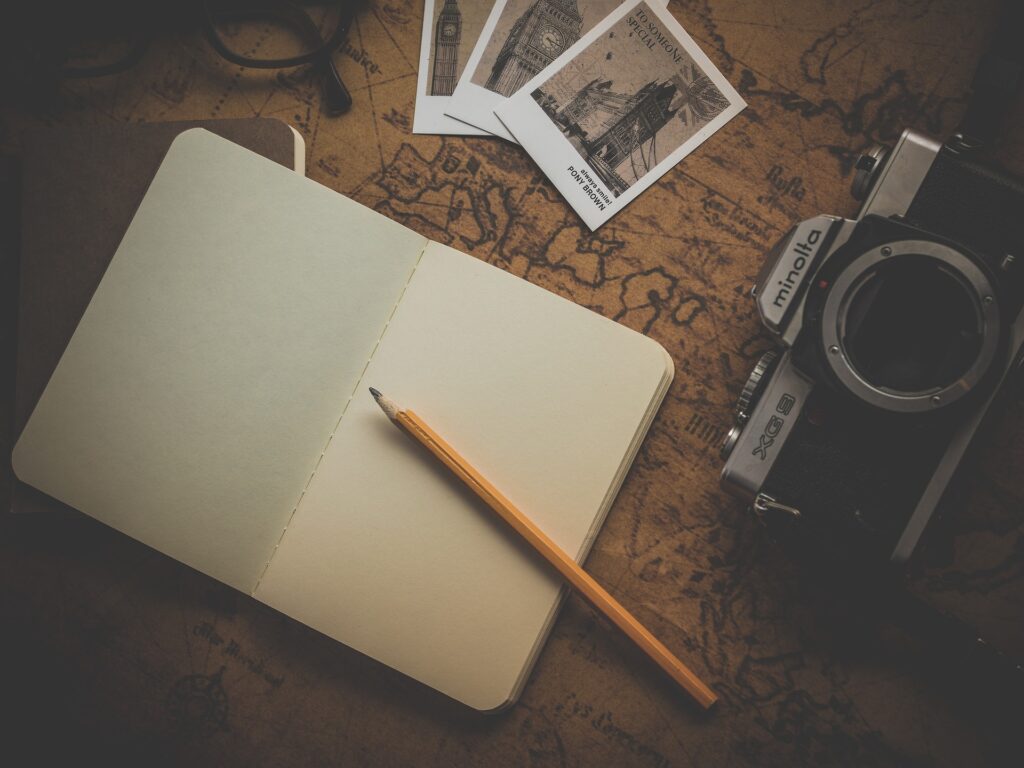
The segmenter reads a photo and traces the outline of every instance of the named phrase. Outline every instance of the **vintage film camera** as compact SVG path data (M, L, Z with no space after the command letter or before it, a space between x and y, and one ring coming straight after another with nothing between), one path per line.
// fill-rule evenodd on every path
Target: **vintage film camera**
M970 444L1002 395L1020 386L1024 345L1024 184L973 160L970 148L955 139L943 145L908 129L891 151L877 146L859 160L852 194L864 202L854 220L824 214L799 223L771 250L753 293L761 319L780 346L760 359L744 387L736 409L736 422L722 446L724 487L751 501L754 512L776 533L791 532L832 559L902 563L909 558L945 496Z

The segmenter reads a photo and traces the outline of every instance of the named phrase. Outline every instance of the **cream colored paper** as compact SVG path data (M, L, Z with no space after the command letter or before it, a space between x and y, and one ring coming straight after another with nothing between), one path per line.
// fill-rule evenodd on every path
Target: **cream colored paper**
M253 588L352 390L426 240L403 227L295 173L199 128L176 138L15 449L13 463L19 479L193 567L247 592Z
M193 567L249 593L301 621L479 710L497 709L517 697L554 620L561 588L545 563L505 530L500 520L387 420L366 392L371 384L418 412L570 553L585 557L672 377L671 359L656 342L485 263L424 238L325 188L204 131L194 129L176 139L15 450L14 465L21 480Z
M255 597L303 622L480 710L496 709L516 698L548 630L558 603L560 582L541 558L529 550L439 464L389 422L366 391L371 385L419 414L566 550L582 560L599 528L650 419L671 379L671 359L657 343L542 289L445 246L430 243Z

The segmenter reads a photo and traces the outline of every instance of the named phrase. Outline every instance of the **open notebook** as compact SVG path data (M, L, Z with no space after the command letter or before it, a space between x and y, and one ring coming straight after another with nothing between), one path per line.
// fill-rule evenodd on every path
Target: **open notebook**
M23 482L479 710L494 710L516 699L553 621L560 595L559 579L488 511L383 416L366 389L370 384L417 411L567 551L585 557L673 375L671 359L654 341L476 259L428 239L306 178L199 128L175 139L14 450L14 469Z
M173 139L187 129L202 127L303 174L305 166L305 144L300 134L292 127L274 118L238 118L156 123L112 123L83 127L38 128L25 136L21 150L22 176L20 213L20 256L15 286L20 297L16 326L17 355L13 435L20 433L59 360ZM35 513L58 507L53 501L21 484L15 486L11 506L13 512Z

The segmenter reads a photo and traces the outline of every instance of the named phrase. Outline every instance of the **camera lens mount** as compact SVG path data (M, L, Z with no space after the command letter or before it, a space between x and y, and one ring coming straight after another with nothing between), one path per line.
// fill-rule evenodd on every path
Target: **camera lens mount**
M827 364L845 388L867 404L895 412L916 413L947 407L967 395L987 373L996 355L1000 334L1000 314L995 291L982 269L964 253L940 243L920 240L889 241L864 252L840 273L829 290L822 312L821 339Z

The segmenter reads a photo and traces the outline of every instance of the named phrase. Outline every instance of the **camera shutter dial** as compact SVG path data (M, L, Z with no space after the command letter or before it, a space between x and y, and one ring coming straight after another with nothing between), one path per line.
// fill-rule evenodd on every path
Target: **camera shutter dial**
M737 401L734 417L739 425L745 424L749 420L752 410L763 393L768 380L768 377L778 360L778 354L774 351L767 351L761 356L748 378Z
M755 406L763 394L770 380L770 375L778 361L778 353L770 350L762 354L748 378L737 401L734 412L735 425L729 430L720 447L720 455L723 460L727 460L742 435L744 425L748 422Z
M866 152L859 157L855 167L855 174L851 184L851 196L858 201L863 201L879 176L881 168L889 152L889 148L879 144L875 144Z

